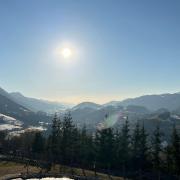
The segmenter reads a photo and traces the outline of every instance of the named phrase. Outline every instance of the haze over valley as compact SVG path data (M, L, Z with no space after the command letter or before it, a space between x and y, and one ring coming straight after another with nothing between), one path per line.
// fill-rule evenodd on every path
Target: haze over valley
M137 122L144 123L147 130L151 133L158 123L165 129L167 134L172 128L174 123L179 124L180 126L180 93L169 94L151 95L146 95L131 99L126 99L122 101L112 101L108 103L104 104L98 104L91 102L83 102L74 106L69 104L64 104L59 102L55 102L27 97L18 92L14 93L15 92L9 93L1 88L0 93L0 129L9 131L11 135L22 133L27 130L28 131L33 130L42 131L46 131L51 124L52 119L55 113L62 115L66 113L70 112L73 120L78 127L83 127L85 124L90 132L100 128L108 128L120 126L124 123L128 116L132 129Z

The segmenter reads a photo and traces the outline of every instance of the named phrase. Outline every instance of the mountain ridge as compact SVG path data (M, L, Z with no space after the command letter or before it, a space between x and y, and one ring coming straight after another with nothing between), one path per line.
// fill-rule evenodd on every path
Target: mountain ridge
M155 94L149 95L145 95L133 98L128 98L121 101L111 101L107 103L103 104L99 104L92 102L82 102L74 106L70 106L65 104L66 103L54 102L46 100L28 97L24 96L23 94L19 92L15 92L9 93L3 89L1 87L0 89L0 94L14 101L18 104L23 106L32 111L44 111L49 113L53 113L59 111L63 111L67 109L73 110L81 108L87 108L96 109L108 106L114 106L116 107L121 106L126 107L130 105L141 106L142 106L152 111L155 111L161 108L164 108L169 110L170 111L177 110L175 109L180 109L180 92L174 93Z
M77 106L72 107L73 110L80 109L89 108L93 109L97 109L101 107L102 107L102 105L92 102L82 102L76 105Z
M47 100L39 99L35 98L27 97L18 92L13 92L11 93L10 94L14 100L20 104L24 105L24 106L29 108L31 110L36 112L39 111L44 111L48 113L53 113L57 111L61 111L66 109L69 106L59 102L52 102Z
M143 106L147 108L152 111L157 110L161 108L165 108L171 111L176 109L180 107L180 93L166 93L162 94L158 94L148 95L138 96L140 97L126 99L122 101L119 101L119 105L127 106L128 105L134 105Z

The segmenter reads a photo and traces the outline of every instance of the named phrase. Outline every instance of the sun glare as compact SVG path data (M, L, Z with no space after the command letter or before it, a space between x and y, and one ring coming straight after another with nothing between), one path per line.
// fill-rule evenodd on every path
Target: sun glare
M64 58L68 58L71 57L72 53L71 49L67 48L64 48L62 51L62 55Z
M60 43L59 45L57 44L55 49L54 47L54 51L53 53L54 59L56 62L56 63L60 65L67 64L68 64L68 67L70 63L72 65L77 63L77 57L79 60L79 51L77 51L77 49L75 45L71 43Z

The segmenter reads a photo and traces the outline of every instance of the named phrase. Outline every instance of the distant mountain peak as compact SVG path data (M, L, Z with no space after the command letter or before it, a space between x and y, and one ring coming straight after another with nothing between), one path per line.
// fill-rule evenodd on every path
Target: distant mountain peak
M12 92L9 94L19 96L20 97L24 97L24 95L22 93L18 92Z
M68 108L69 108L69 106L63 103L57 102L53 102L46 100L33 98L27 97L22 94L19 92L13 92L9 94L11 95L11 96L14 101L15 101L19 104L24 105L22 106L26 107L32 111L36 111L35 112L39 111L43 111L49 113L53 113L59 111L63 111Z
M93 102L83 102L77 105L72 108L73 110L78 109L82 109L86 108L97 109L101 107L101 105L99 104L97 104Z
M4 89L0 87L0 94L6 97L9 96L8 92L4 90Z
M160 94L144 95L139 97L126 99L122 101L116 102L116 105L128 106L129 105L143 106L150 110L157 110L161 108L165 108L171 111L177 109L179 106L180 108L180 93L172 93L174 94L168 93L163 93L165 94Z

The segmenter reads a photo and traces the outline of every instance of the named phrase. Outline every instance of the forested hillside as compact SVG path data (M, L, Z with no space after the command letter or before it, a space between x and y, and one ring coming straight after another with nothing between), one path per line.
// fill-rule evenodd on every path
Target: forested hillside
M157 125L152 135L149 135L145 129L143 124L136 123L134 130L130 133L128 118L120 129L106 128L97 129L95 133L90 133L87 131L85 126L79 130L73 122L70 113L68 113L62 118L55 115L52 121L52 125L50 129L50 134L45 136L40 132L29 133L27 132L18 137L6 138L6 134L2 132L0 137L1 153L8 155L13 155L13 157L18 157L35 160L40 163L42 162L48 165L43 167L48 169L55 164L60 164L88 169L95 171L104 172L115 175L136 179L140 177L146 179L148 178L153 179L162 178L177 179L180 174L180 145L179 147L180 137L175 124L171 133L171 137L169 143L163 141L163 130Z

